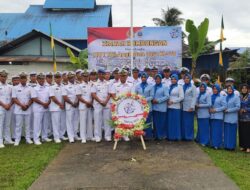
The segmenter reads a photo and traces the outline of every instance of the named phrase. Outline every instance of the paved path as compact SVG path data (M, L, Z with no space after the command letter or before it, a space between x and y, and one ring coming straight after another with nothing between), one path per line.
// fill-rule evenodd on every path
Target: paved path
M29 190L86 190L135 190L139 189L180 190L238 190L239 188L219 169L215 166L207 155L193 142L154 142L146 142L147 150L143 152L140 141L135 140L130 142L119 142L116 152L112 150L113 143L103 142L99 144L93 143L82 144L78 143L72 144L67 144L66 146L45 170L42 174L31 186Z

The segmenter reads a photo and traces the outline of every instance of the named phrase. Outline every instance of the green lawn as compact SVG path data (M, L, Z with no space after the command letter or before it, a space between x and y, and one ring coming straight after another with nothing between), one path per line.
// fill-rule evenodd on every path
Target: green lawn
M206 147L202 147L202 148L210 157L216 166L222 169L224 173L232 179L239 186L241 190L250 190L250 155L249 153L241 152L238 146L236 151L216 150ZM195 133L197 129L197 127L196 118L195 121Z
M32 183L36 179L37 179L40 174L45 168L52 159L57 155L64 145L65 144L45 143L41 146L29 145L22 143L18 147L14 147L10 145L6 146L4 149L0 149L0 190L24 190L28 188Z
M19 147L7 146L3 149L0 149L0 190L20 190L27 189L31 185L34 180L38 178L40 174L45 168L48 164L59 152L63 148L64 144L45 143L41 146L29 145L22 143ZM243 190L250 190L250 154L239 151L239 149L236 151L214 150L210 148L205 148L201 147L212 159L216 166L220 167L231 179L235 181L238 186Z
M220 150L214 150L210 148L202 148L210 157L212 159L216 166L220 167L224 172L227 176L228 176L243 190L249 190L250 188L250 154L249 154L242 152L238 149L236 151L230 152L232 151Z

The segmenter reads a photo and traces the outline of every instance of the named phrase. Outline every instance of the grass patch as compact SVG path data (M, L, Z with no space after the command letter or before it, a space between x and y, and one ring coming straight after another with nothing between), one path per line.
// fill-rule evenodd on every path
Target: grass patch
M224 173L229 177L239 186L241 190L250 190L250 155L249 153L241 152L238 146L236 151L217 150L215 150L211 148L206 147L202 147L203 151L209 155L209 156L217 167L221 168ZM197 121L195 118L195 134L197 130Z
M57 155L64 145L65 144L45 143L40 146L28 145L23 142L17 147L13 147L13 145L7 145L4 149L0 149L0 189L9 190L23 190L28 188L33 182L33 181L39 177L41 173L52 159Z
M213 161L216 166L221 168L225 174L231 178L242 190L249 190L250 188L250 154L249 154L242 152L238 149L236 151L216 150L209 148L202 148L210 157Z

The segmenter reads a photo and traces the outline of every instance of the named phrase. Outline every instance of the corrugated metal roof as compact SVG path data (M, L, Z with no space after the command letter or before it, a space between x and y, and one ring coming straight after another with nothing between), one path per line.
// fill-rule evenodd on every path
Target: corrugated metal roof
M9 41L17 38L35 29L49 35L50 34L49 23L53 24L52 25L53 35L58 38L63 39L82 40L87 39L87 27L108 27L111 16L111 5L97 5L94 10L76 11L50 11L43 9L43 5L31 5L26 12L21 14L11 13L4 13L0 14L0 41Z
M16 39L8 43L1 47L0 48L0 55L11 50L12 49L29 40L31 40L35 38L36 37L41 36L49 40L51 39L50 36L42 32L35 30L33 30L27 33L28 34L23 35ZM55 44L57 44L63 47L69 47L72 51L73 49L74 53L79 53L80 51L81 50L64 41L56 38L54 38Z
M49 9L94 9L96 2L95 0L46 0L44 6L44 8Z

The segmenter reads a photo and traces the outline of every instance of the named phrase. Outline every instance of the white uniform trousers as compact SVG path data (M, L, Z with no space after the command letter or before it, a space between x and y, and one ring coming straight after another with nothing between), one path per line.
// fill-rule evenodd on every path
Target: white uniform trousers
M60 129L59 131L59 134L60 138L63 138L65 134L66 130L66 111L64 110L62 111L61 112L61 122L60 120L61 124Z
M79 128L78 125L79 124L78 121L79 118L77 112L79 113L79 110L75 109L70 109L72 110L66 110L66 124L67 132L69 140L70 141L74 141L74 137L76 137L78 129Z
M0 144L3 144L3 136L6 142L7 140L8 142L12 141L11 138L10 126L11 122L11 117L12 111L10 110L6 111L4 111L0 113Z
M90 108L87 108L83 110L80 110L80 138L83 140L88 140L86 139L91 140L93 137L93 131L92 116L92 112Z
M30 132L32 139L34 135L33 131L34 133L34 114L33 109L30 117Z
M11 118L11 126L10 124L11 128L11 132L12 136L11 134L12 139L16 139L15 131L16 125L16 118L14 112L14 106L12 106L11 111L12 111Z
M97 107L95 107L94 110L94 136L96 140L101 140L102 138L102 127L104 124L104 131L105 139L111 138L111 128L108 123L111 117L111 113L109 108Z
M14 141L19 143L21 139L22 132L22 128L25 124L25 136L26 142L28 139L29 141L31 137L30 132L30 120L31 114L16 114L15 117L16 122L15 133L16 137Z
M42 138L42 139L46 139L48 136L48 121L47 116L49 115L45 112L35 112L34 115L34 126L33 124L34 128L33 135L34 141L35 143L39 141L40 141L39 137L41 134Z
M47 132L48 136L51 136L53 132L52 125L52 119L51 112L47 111L46 114L46 116L48 120Z
M78 109L76 112L76 126L78 127L76 127L74 132L76 133L74 133L75 137L79 137L78 136L77 132L78 134L80 127L80 113Z
M62 114L61 113L63 112L59 111L52 111L51 114L52 125L53 133L54 140L58 140L60 139L60 135L61 121L61 116Z

